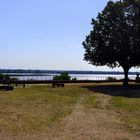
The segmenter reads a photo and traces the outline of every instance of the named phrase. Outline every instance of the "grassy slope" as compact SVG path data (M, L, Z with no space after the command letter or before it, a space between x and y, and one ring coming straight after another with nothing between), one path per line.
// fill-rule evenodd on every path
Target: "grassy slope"
M75 104L79 99L80 95L88 93L88 90L80 88L77 86L68 86L64 88L51 88L50 86L46 86L44 85L40 86L36 85L37 86L30 86L26 88L18 88L13 91L0 91L0 131L5 132L11 132L18 133L22 132L29 133L37 132L47 130L47 128L58 122L61 119L70 114Z
M0 130L3 131L14 131L14 132L18 131L24 132L28 132L43 130L48 126L55 122L59 119L65 116L70 113L79 96L79 93L75 90L69 88L61 89L53 89L47 86L31 86L31 87L23 89L24 88L18 88L13 91L0 91Z
M29 133L46 131L50 127L58 123L62 119L71 113L75 106L78 101L83 104L87 110L94 107L98 107L99 101L98 97L94 95L98 94L101 94L101 92L109 95L108 92L109 88L103 89L99 88L91 90L77 86L71 85L64 88L51 88L50 86L40 85L33 85L35 86L30 86L24 89L22 88L18 88L13 91L0 91L0 131L7 133ZM133 93L129 93L130 97L116 96L111 96L110 105L118 112L120 112L120 116L125 123L129 126L139 130L140 128L140 98L134 98L133 95L135 92L134 90ZM114 89L116 94L116 89L118 89L117 93L122 90L117 88ZM112 92L112 87L108 87L111 89L110 91ZM94 90L97 92L94 94ZM137 92L139 96L138 90ZM126 91L121 91L124 92ZM98 89L98 93L97 90Z

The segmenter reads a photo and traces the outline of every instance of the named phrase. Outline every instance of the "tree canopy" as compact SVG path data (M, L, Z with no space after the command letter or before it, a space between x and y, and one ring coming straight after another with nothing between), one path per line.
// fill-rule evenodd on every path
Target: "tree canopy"
M97 18L93 19L91 23L93 27L88 36L86 36L86 40L83 42L84 50L85 48L84 60L88 61L91 64L98 66L102 66L106 65L112 68L121 66L123 68L125 76L124 85L128 85L128 72L131 67L136 67L140 65L140 0L119 0L119 1L112 2L114 1L109 1L103 11L98 14Z

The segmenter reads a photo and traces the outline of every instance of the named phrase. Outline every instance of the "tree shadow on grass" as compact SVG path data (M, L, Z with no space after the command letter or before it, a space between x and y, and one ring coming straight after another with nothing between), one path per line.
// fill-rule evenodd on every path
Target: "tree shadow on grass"
M96 85L92 86L82 86L82 88L86 88L90 91L96 92L96 93L100 94L104 94L114 96L121 96L131 98L140 98L140 85L130 85L127 87L125 87L121 85Z

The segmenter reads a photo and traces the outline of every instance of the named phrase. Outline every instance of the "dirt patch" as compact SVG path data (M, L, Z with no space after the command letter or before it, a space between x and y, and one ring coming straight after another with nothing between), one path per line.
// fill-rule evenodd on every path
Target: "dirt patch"
M52 138L54 140L68 140L66 139L73 140L94 140L92 139L99 140L119 140L117 139L123 140L128 139L139 140L139 137L127 131L124 124L120 121L119 116L115 111L112 111L112 110L109 103L110 95L96 94L99 98L100 102L99 108L95 108L89 111L85 111L85 110L81 103L79 102L76 106L72 114L63 121L60 128L59 129L54 131L49 135L50 139Z

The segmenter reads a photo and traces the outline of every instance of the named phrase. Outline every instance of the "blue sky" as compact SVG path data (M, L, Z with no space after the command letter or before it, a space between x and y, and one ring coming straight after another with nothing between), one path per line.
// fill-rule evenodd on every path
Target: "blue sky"
M69 70L111 70L106 67L96 67L88 64L88 62L83 61L84 54L84 50L82 44L86 36L92 28L90 24L92 18L95 18L100 11L104 8L108 0L0 0L0 53L0 68L7 68L30 69L46 69ZM116 70L122 70L120 69L113 69Z

